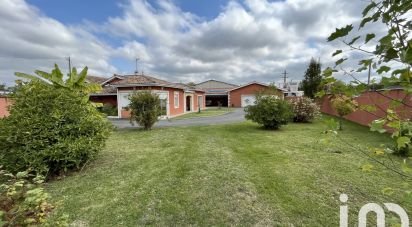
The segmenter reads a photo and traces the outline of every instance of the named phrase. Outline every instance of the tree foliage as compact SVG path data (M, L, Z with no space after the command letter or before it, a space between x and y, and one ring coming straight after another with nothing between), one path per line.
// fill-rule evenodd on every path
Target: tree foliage
M0 163L5 169L14 173L29 169L36 173L47 175L55 175L73 169L78 169L90 160L94 158L104 145L109 134L110 124L103 115L99 113L89 101L87 95L83 93L55 86L35 80L31 82L19 85L13 95L13 104L8 117L0 121Z
M312 58L305 73L304 80L302 81L302 85L301 85L305 95L306 96L313 99L318 91L320 90L320 85L322 80L321 69L321 63Z
M276 96L268 95L262 96L257 96L256 105L246 107L245 110L246 113L245 118L261 125L267 129L279 129L282 125L286 125L290 121L291 121L293 117L293 113L290 104L286 101Z
M323 73L323 80L322 84L326 86L336 82L335 73L339 73L351 78L352 82L355 86L347 87L344 94L350 99L357 93L361 93L375 87L364 82L361 78L362 73L370 69L381 82L378 88L383 88L391 86L395 84L403 88L404 97L394 98L386 95L384 91L375 91L381 96L390 100L389 108L385 110L385 116L371 123L371 130L383 133L390 127L395 144L395 149L405 149L411 147L411 143L412 133L403 133L410 130L405 130L406 125L410 125L410 120L400 116L395 107L401 105L411 107L406 101L408 96L412 94L411 72L412 60L412 34L411 36L412 20L411 14L412 8L412 1L408 0L372 0L364 9L362 13L362 19L357 27L351 24L337 29L328 37L328 41L339 40L348 46L347 50L336 50L331 56L341 56L335 63L335 67L325 69ZM364 57L359 61L357 69L345 70L344 63L349 57L343 55L352 51L361 52ZM377 31L376 28L382 28L386 29ZM321 91L319 95L326 95ZM376 26L377 23L384 26ZM393 150L388 148L387 151Z
M338 96L334 96L332 99L332 106L336 111L338 114L340 118L339 123L339 130L342 130L342 118L347 115L355 111L356 110L358 105L356 101L349 97L344 95L340 95Z
M131 111L131 119L130 117L131 122L135 121L146 130L150 130L154 124L158 121L158 119L161 115L161 103L158 95L150 92L151 91L142 91L133 94L129 98L130 101L129 108Z
M55 64L53 69L51 73L43 72L45 71L36 70L34 75L18 72L15 73L16 76L33 81L38 81L36 82L51 84L58 88L63 88L71 90L83 92L88 94L89 93L100 91L102 89L99 84L89 83L86 82L88 67L86 67L79 73L77 73L77 69L74 67L72 68L70 74L69 72L65 81L63 74L59 68L57 64Z

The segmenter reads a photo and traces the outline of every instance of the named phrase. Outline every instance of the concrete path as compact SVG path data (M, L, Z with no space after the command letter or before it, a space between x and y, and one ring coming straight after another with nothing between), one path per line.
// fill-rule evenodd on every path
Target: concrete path
M201 117L185 119L175 120L172 119L168 120L161 120L154 125L154 127L162 127L185 126L211 125L222 124L226 124L230 123L241 122L245 120L244 116L245 114L243 108L238 108L236 110L223 115L206 117ZM110 119L114 126L118 128L127 128L138 127L137 125L133 126L130 124L129 120L119 119Z

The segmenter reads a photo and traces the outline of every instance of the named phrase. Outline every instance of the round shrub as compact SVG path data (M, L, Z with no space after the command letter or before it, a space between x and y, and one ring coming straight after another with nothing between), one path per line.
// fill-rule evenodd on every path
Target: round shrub
M245 108L246 113L245 118L261 125L267 129L279 129L283 125L285 125L292 119L293 115L290 104L286 100L280 99L276 96L263 96L261 97L257 97L256 105L252 106L249 106Z
M14 95L14 103L10 111L10 116L0 121L0 165L12 172L24 171L29 169L38 174L51 175L56 175L71 169L77 169L94 157L103 147L110 131L110 123L96 109L88 100L88 96L82 92L78 92L63 88L58 88L41 82L31 82L23 85L19 85Z
M130 102L129 107L131 111L131 122L135 121L146 130L151 129L153 125L157 122L162 113L160 106L161 102L158 95L147 91L144 91L135 93L129 97Z
M295 98L290 100L290 101L294 115L293 120L295 122L310 122L320 115L320 109L318 105L311 99L306 97L299 97Z

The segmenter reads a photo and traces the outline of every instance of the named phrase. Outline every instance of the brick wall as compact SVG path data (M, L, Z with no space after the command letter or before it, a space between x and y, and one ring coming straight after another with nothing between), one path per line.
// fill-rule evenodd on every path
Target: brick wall
M412 97L407 95L401 90L389 90L391 91L373 92L366 92L354 99L361 105L374 105L378 107L376 111L370 112L359 110L350 114L345 117L346 119L357 123L363 125L369 125L372 121L380 118L385 116L385 112L391 103L391 99L404 99L408 106L399 106L396 110L400 116L406 119L412 119ZM325 97L320 101L321 105L321 112L332 115L338 116L336 112L333 108L330 101L330 97Z
M260 84L250 84L250 85L234 90L229 92L229 107L241 107L241 96L244 95L254 95L266 89L268 87ZM283 98L283 94L280 90L279 92L279 96Z

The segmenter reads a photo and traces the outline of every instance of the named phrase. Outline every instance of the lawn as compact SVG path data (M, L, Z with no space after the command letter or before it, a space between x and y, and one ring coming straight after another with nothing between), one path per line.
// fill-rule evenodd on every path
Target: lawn
M328 137L320 133L325 127L321 121L311 124L290 124L278 131L266 131L249 122L227 125L155 129L151 131L129 130L117 131L112 135L100 157L80 172L48 184L47 189L55 200L62 201L64 205L61 210L70 215L70 221L78 224L91 226L182 225L276 225L339 226L339 194L346 193L349 197L350 221L353 225L360 207L369 202L396 202L411 212L412 205L405 203L398 192L391 195L381 193L384 188L400 184L401 179L377 165L369 172L362 171L361 167L369 162L360 152L340 141L328 141ZM363 148L390 142L387 137L369 132L367 128L345 122L345 129L341 135L343 139Z
M217 116L229 113L235 110L232 108L223 107L221 108L208 108L204 110L203 110L199 113L200 112L196 112L185 114L174 118L171 120L178 120L191 118L202 117L208 117Z

